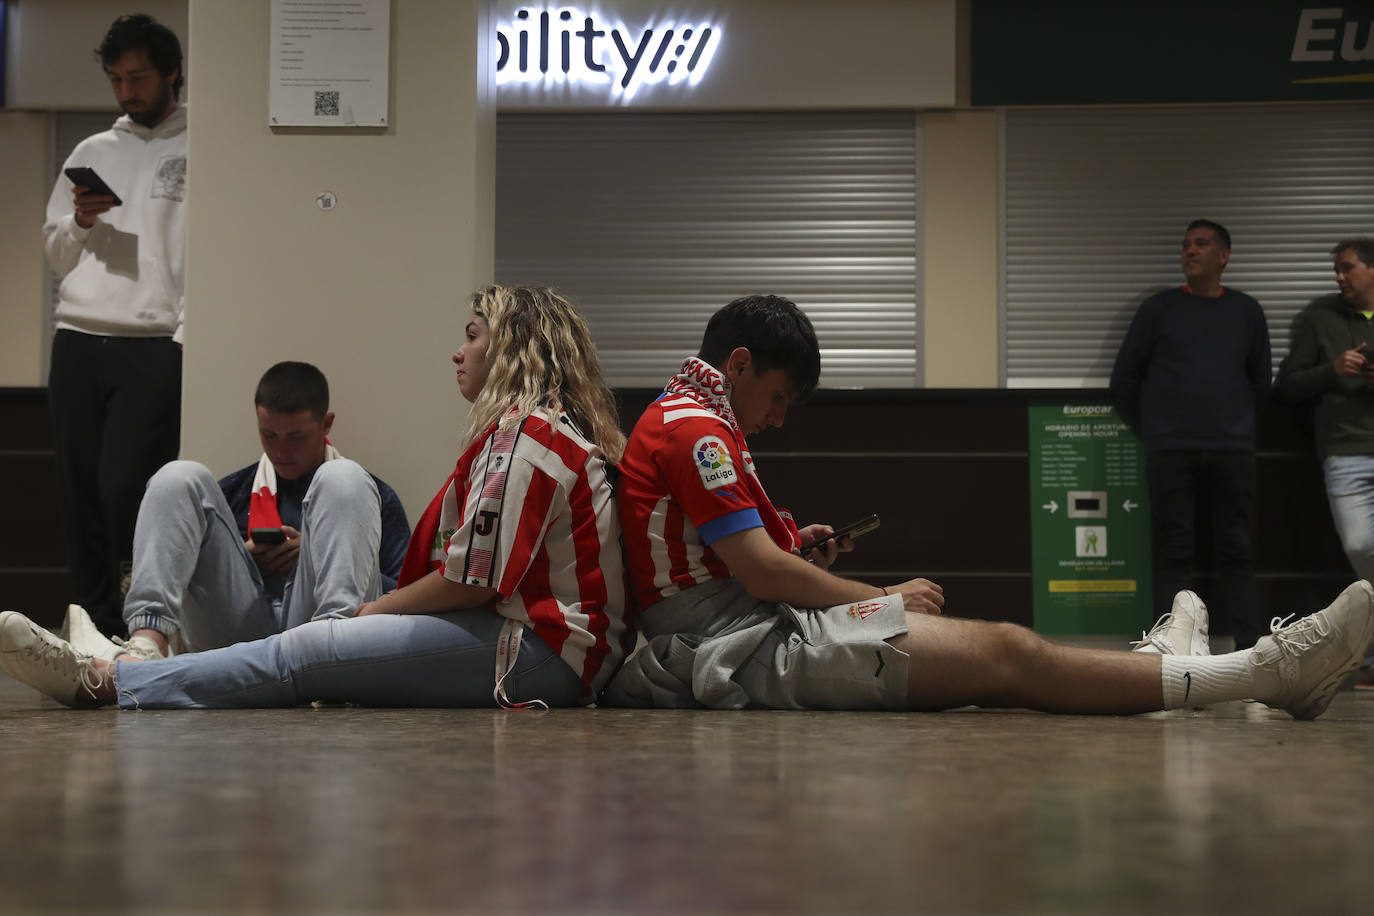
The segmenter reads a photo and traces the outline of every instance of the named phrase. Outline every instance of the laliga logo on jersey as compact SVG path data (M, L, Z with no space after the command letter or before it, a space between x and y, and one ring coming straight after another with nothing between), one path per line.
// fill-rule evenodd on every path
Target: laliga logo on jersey
M704 487L709 490L735 483L738 479L729 451L716 436L707 436L698 440L693 447L697 467Z
M717 469L723 466L728 459L728 455L722 455L723 450L718 441L711 441L702 446L698 443L697 459L703 468L710 469Z
M628 103L643 86L661 83L697 85L706 72L720 42L721 29L706 23L652 22L635 31L617 19L613 24L569 6L543 9L519 8L512 22L497 24L496 85L512 83L542 83L546 89L558 84L605 84L612 99Z

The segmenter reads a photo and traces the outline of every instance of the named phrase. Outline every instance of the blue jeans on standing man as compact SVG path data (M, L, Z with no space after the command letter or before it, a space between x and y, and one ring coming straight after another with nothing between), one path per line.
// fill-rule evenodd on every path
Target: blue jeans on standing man
M1369 580L1374 579L1374 455L1334 455L1326 457L1322 463L1327 494L1334 523L1343 548L1352 567L1359 578Z
M1361 579L1374 581L1374 455L1333 455L1324 459L1322 464L1329 504L1334 523L1344 551L1357 576ZM1374 648L1365 661L1366 666L1374 664Z

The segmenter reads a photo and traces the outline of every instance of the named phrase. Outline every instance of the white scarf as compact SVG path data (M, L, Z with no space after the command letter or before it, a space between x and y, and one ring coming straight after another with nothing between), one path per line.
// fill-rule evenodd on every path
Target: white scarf
M260 458L253 482L249 511L249 529L258 528L278 528L283 526L277 507L277 479L274 467L265 452ZM325 462L342 457L339 451L326 439L325 444Z

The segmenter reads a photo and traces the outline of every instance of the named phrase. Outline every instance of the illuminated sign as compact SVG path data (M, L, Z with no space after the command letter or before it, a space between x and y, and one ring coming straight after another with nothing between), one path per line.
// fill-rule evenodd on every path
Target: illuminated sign
M643 87L661 83L695 86L705 74L720 42L721 28L708 23L652 22L635 31L617 19L614 24L570 7L551 9L518 8L511 23L497 23L497 50L496 79L498 86L514 83L541 84L546 88L561 84L604 84L611 99L628 103Z
M1358 20L1342 20L1344 14L1341 8L1303 9L1299 21L1290 60L1294 63L1307 62L1330 63L1336 60L1337 25L1341 25L1340 58L1342 62L1356 63L1374 60L1374 20L1364 25L1364 47L1357 47L1356 43L1361 24ZM1367 71L1294 80L1295 83L1374 83L1374 71Z

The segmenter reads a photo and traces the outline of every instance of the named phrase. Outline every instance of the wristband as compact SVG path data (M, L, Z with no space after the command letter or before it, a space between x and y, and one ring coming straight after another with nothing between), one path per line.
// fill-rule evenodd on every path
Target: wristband
M889 596L889 594L886 588L886 587L879 586L884 596Z

